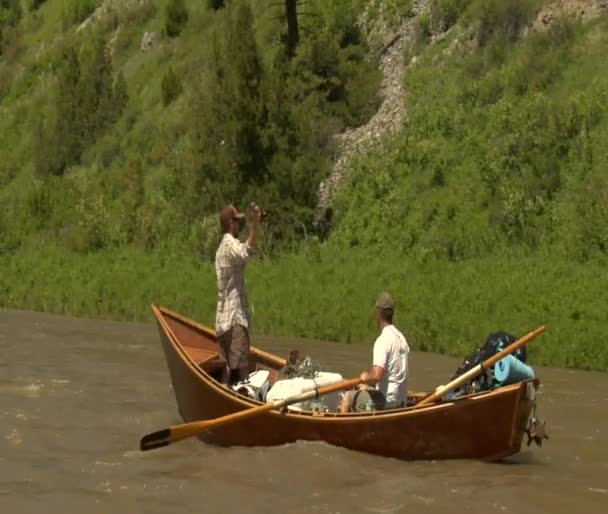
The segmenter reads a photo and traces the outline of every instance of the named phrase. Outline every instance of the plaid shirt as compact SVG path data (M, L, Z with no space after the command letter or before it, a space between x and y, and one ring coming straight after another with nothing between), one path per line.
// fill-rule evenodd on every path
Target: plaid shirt
M254 248L247 243L242 243L231 234L225 233L216 253L215 264L217 278L218 298L216 317L216 332L219 336L238 324L249 328L251 323L247 298L244 275L246 262L254 255Z

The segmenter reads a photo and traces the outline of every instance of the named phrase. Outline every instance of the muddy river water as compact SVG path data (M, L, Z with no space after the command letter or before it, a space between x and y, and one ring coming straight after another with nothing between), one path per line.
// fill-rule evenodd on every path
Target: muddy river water
M192 439L155 451L140 453L137 444L141 435L180 422L155 325L77 319L40 313L0 310L0 512L8 514L101 513L264 513L275 514L434 513L607 513L608 503L608 374L535 367L543 385L538 414L547 421L550 437L541 448L531 447L504 463L492 464L473 461L406 462L367 455L318 443L298 443L272 448L217 448ZM258 346L283 356L292 347L322 363L324 369L341 372L346 377L359 373L371 360L371 346L261 337L254 340ZM413 353L410 389L425 390L446 382L459 364L459 359L431 354ZM479 438L483 436L487 420L478 419Z

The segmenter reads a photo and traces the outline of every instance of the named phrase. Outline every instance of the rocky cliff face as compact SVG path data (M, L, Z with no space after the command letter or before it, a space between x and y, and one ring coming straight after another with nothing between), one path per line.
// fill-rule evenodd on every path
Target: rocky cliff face
M608 0L559 0L544 8L539 12L532 27L533 30L541 30L551 25L559 16L577 17L584 21L588 21L593 19L608 11Z
M397 132L407 120L406 95L403 85L403 75L407 66L416 63L416 57L410 60L412 47L415 43L416 25L422 15L429 15L431 0L414 0L411 16L405 19L397 28L392 30L382 26L374 28L376 39L376 51L380 53L383 76L380 93L382 102L377 112L365 125L348 130L336 136L338 151L331 175L319 185L319 213L321 214L331 205L336 192L346 176L348 168L353 159L366 153L380 141L389 138ZM529 30L544 30L551 26L560 16L577 17L583 21L588 21L608 12L608 0L557 0L540 10ZM431 41L440 41L446 33L433 35Z
M406 118L405 93L403 85L403 74L407 64L408 48L414 44L416 25L419 16L429 11L430 0L414 0L412 15L404 20L395 30L389 30L380 36L381 40L378 50L380 54L383 77L380 94L382 102L376 114L364 125L346 131L336 136L338 149L337 156L331 175L319 187L319 209L322 213L331 203L336 191L344 178L348 165L354 158L367 152L380 141L385 139L396 133L402 125Z

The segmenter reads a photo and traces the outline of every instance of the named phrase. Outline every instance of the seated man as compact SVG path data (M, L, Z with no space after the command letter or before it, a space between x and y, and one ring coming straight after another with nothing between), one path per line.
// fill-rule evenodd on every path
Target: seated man
M371 410L399 408L405 406L407 401L407 387L409 352L409 346L403 334L393 325L394 303L391 296L383 291L376 302L376 319L381 332L374 344L373 351L373 364L371 370L362 372L360 378L368 386L367 390L354 392L348 392L344 395L340 409L342 413L352 410L370 410L358 406L353 409L353 405L358 403L358 397L365 397L367 401L373 403ZM377 386L374 390L368 387Z

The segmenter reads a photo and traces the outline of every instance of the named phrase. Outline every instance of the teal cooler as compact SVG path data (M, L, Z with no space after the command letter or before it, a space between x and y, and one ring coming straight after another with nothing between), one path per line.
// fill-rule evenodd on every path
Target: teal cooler
M494 366L494 376L499 385L506 385L526 380L535 378L534 370L529 366L518 359L511 355L508 356L497 362Z

